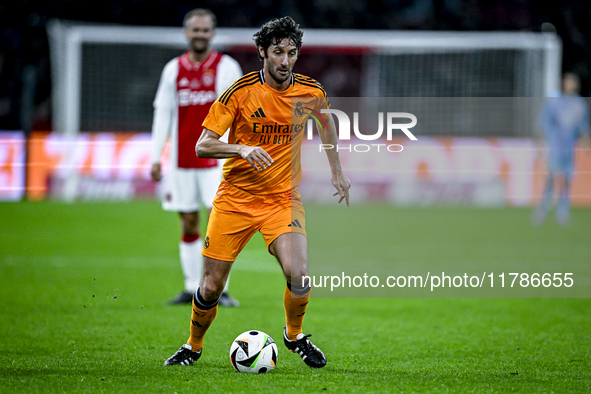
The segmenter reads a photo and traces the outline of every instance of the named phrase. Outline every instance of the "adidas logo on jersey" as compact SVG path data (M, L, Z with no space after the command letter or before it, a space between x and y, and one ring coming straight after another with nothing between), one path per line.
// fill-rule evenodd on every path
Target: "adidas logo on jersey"
M181 87L185 87L189 85L189 82L187 78L185 77L183 77L179 82L179 86Z
M266 118L266 116L262 108L260 108L252 114L251 117L264 118Z

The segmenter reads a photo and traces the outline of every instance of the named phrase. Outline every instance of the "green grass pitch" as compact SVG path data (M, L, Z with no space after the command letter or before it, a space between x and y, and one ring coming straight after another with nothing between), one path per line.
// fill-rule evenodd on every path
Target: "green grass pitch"
M314 298L308 308L304 328L327 356L329 364L321 370L308 369L298 356L287 351L280 340L284 322L282 296L285 283L275 260L266 252L261 236L255 236L235 264L231 279L231 293L243 303L238 309L221 309L205 340L204 356L192 367L162 367L162 363L188 339L190 307L165 305L183 286L178 254L180 225L175 214L163 212L156 201L128 203L2 203L0 207L0 392L23 392L253 392L285 393L290 392L458 392L591 392L591 302L589 298ZM341 260L381 254L386 247L396 251L400 261L422 264L454 260L487 262L515 259L530 267L540 260L554 262L567 261L591 265L591 210L574 210L571 226L563 229L550 221L539 229L529 226L530 209L508 209L353 207L333 206L307 206L309 233L315 244L327 247L316 254L330 260L330 250ZM228 358L230 344L236 335L251 328L265 331L278 342L279 354L277 369L265 375L236 374ZM372 220L371 225L376 234L390 232L394 241L385 246L383 238L363 236L367 214L390 218L387 222ZM330 236L330 225L348 229L362 243L341 245Z

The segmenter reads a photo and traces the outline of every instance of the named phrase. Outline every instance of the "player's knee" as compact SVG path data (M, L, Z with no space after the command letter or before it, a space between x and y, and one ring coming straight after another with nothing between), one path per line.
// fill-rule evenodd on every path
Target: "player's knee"
M219 298L224 288L224 284L220 282L212 280L207 280L201 285L200 290L201 296L207 301L211 301L215 300Z
M182 228L183 234L183 236L192 237L197 236L199 233L198 229L193 226L187 226L183 225L183 230Z
M293 283L297 285L301 285L304 277L308 276L308 270L304 268L306 267L300 266L301 267L293 266L292 266L288 268L290 269L284 269L284 274L286 279L289 283Z
M299 277L303 276L308 275L308 264L307 255L303 254L297 258L293 259L291 263L291 270L292 276L296 276Z
M199 230L199 218L197 213L183 213L181 216L182 220L183 234L188 235L192 235L196 234Z

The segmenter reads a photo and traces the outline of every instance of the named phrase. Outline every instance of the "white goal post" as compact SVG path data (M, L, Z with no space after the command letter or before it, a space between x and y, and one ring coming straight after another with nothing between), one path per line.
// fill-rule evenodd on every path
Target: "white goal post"
M304 29L304 48L333 51L356 49L361 55L359 95L376 97L407 96L468 96L541 97L558 89L560 82L562 47L559 37L552 33L514 32L461 32ZM112 46L132 46L135 52L140 45L153 50L173 49L179 53L188 46L181 27L148 27L90 24L51 20L48 25L52 74L53 131L69 136L77 135L81 131L103 131L92 125L84 126L85 107L83 103L86 94L90 95L87 106L99 108L102 100L106 102L121 95L116 84L109 83L108 97L101 98L85 90L86 67L97 66L98 61L118 55L108 52ZM212 44L216 49L224 51L236 47L251 47L255 59L253 36L257 29L241 28L218 28ZM143 88L146 103L151 103L158 80L152 80L153 90ZM96 58L83 59L93 54L86 47L106 46L108 51L97 53ZM150 105L140 123L145 130L151 111ZM158 76L163 65L161 61L153 66L153 74ZM109 110L92 116L109 118ZM432 81L432 74L444 73L437 81ZM129 56L138 57L146 56L141 52ZM109 131L139 131L122 129ZM423 74L417 75L417 70L422 70Z
M320 80L331 98L362 97L395 98L378 102L401 108L418 116L420 120L417 129L424 144L434 140L427 137L458 137L460 142L466 137L483 141L490 137L530 142L534 132L536 111L534 101L559 89L561 69L562 45L560 38L554 33L510 32L460 32L304 29L303 46L295 71ZM156 27L108 25L52 20L48 25L52 79L52 112L53 131L60 140L62 158L56 192L67 200L75 200L80 194L82 180L78 170L82 150L76 148L76 142L88 135L107 135L111 132L149 137L153 113L152 104L162 68L171 59L186 50L187 44L181 27ZM218 28L212 43L213 47L234 57L241 65L244 73L259 70L262 66L256 55L253 36L257 29Z

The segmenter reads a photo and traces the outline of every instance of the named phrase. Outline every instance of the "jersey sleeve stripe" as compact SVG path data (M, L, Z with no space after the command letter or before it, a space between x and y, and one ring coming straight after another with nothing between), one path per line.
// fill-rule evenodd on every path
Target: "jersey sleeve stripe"
M325 96L327 95L325 90L323 86L317 81L312 78L306 77L300 74L294 74L295 76L295 81L296 81L301 84L308 86L315 87L319 89L323 92Z
M238 86L231 92L223 100L219 100L222 104L226 105L231 97L234 93L242 88L259 83L259 81L257 80L251 82L242 84L239 86Z
M295 81L300 84L311 87L313 87L319 89L323 94L325 98L327 95L326 91L325 90L321 84L313 80L309 81L303 80L299 78L296 77Z
M294 74L295 79L302 81L313 83L317 84L321 86L321 84L316 80L310 77L305 76L301 74L294 73L293 76Z
M245 82L255 80L259 76L253 72L247 74L240 78L236 81L228 88L226 90L220 97L220 101L226 97L228 95L241 84Z
M324 85L323 87L320 83L312 81L305 81L296 79L296 82L300 84L317 88L321 90L326 94L326 90L324 90Z
M226 104L231 95L236 91L245 86L250 85L259 81L260 79L258 72L252 72L247 74L235 82L220 96L219 101Z

